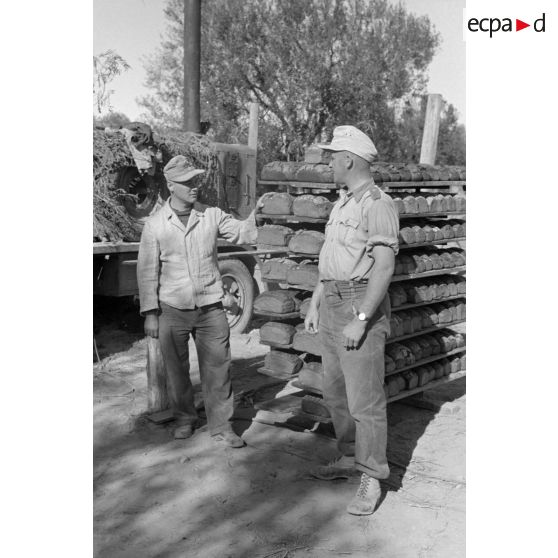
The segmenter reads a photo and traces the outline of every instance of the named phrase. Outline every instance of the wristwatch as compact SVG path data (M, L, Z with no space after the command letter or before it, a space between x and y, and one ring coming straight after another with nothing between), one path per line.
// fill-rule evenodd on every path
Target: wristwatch
M368 319L365 313L363 312L359 312L357 316L358 320L361 321L368 321Z

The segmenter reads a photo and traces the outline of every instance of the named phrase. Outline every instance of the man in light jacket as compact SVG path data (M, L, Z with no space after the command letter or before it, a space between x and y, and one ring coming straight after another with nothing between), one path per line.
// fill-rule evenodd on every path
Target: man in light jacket
M166 164L164 173L171 195L163 207L145 223L141 238L137 269L141 315L145 316L145 335L159 338L167 372L169 396L177 425L174 435L177 439L189 438L195 429L198 418L194 403L194 393L189 374L189 355L188 344L190 333L194 336L197 351L209 430L212 439L232 447L242 447L245 442L232 431L233 397L230 374L230 332L222 301L224 293L217 258L217 234L236 244L255 244L257 232L254 210L246 220L240 221L216 207L209 207L197 202L198 189L192 179L206 171L190 167L185 156L176 156Z

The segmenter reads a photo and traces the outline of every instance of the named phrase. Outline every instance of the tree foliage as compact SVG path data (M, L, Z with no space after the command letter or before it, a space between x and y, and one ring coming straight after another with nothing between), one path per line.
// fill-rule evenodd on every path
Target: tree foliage
M94 110L100 115L106 111L111 111L110 98L114 90L108 88L111 81L116 77L132 67L117 53L113 50L109 49L93 57L93 65L94 75L93 88Z
M406 107L412 98L425 92L427 68L439 43L439 37L427 17L413 15L402 6L383 0L205 0L202 4L201 119L211 121L213 136L220 141L234 141L246 138L248 102L257 101L261 108L259 141L269 158L300 158L302 147L320 139L329 139L333 126L352 123L372 136L383 159L394 159L396 155L409 152L398 134ZM153 91L139 101L147 110L147 120L156 125L180 128L182 119L183 85L183 0L167 0L165 11L167 28L160 47L145 63L147 73L146 86Z

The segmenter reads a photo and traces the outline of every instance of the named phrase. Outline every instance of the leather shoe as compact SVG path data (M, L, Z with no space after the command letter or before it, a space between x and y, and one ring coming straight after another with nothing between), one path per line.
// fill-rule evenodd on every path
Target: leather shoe
M190 438L193 434L194 430L192 425L190 424L185 424L187 425L182 425L177 427L174 432L174 438L177 439L185 439Z
M347 507L348 514L356 515L369 515L374 512L381 495L381 488L378 480L364 473L363 472L361 479L360 485L357 493Z
M244 446L245 442L231 430L228 430L211 436L212 440L216 442L221 443L233 448L239 448Z

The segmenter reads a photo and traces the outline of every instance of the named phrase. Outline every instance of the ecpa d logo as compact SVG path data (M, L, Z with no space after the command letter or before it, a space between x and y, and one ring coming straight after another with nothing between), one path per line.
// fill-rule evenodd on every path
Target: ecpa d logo
M488 32L491 39L495 32L505 32L520 31L528 27L532 25L519 19L515 18L515 30L513 27L512 18L484 18L480 19L476 18L472 18L468 20L468 30L472 32ZM543 13L541 17L535 20L532 27L535 32L545 32L545 13Z

